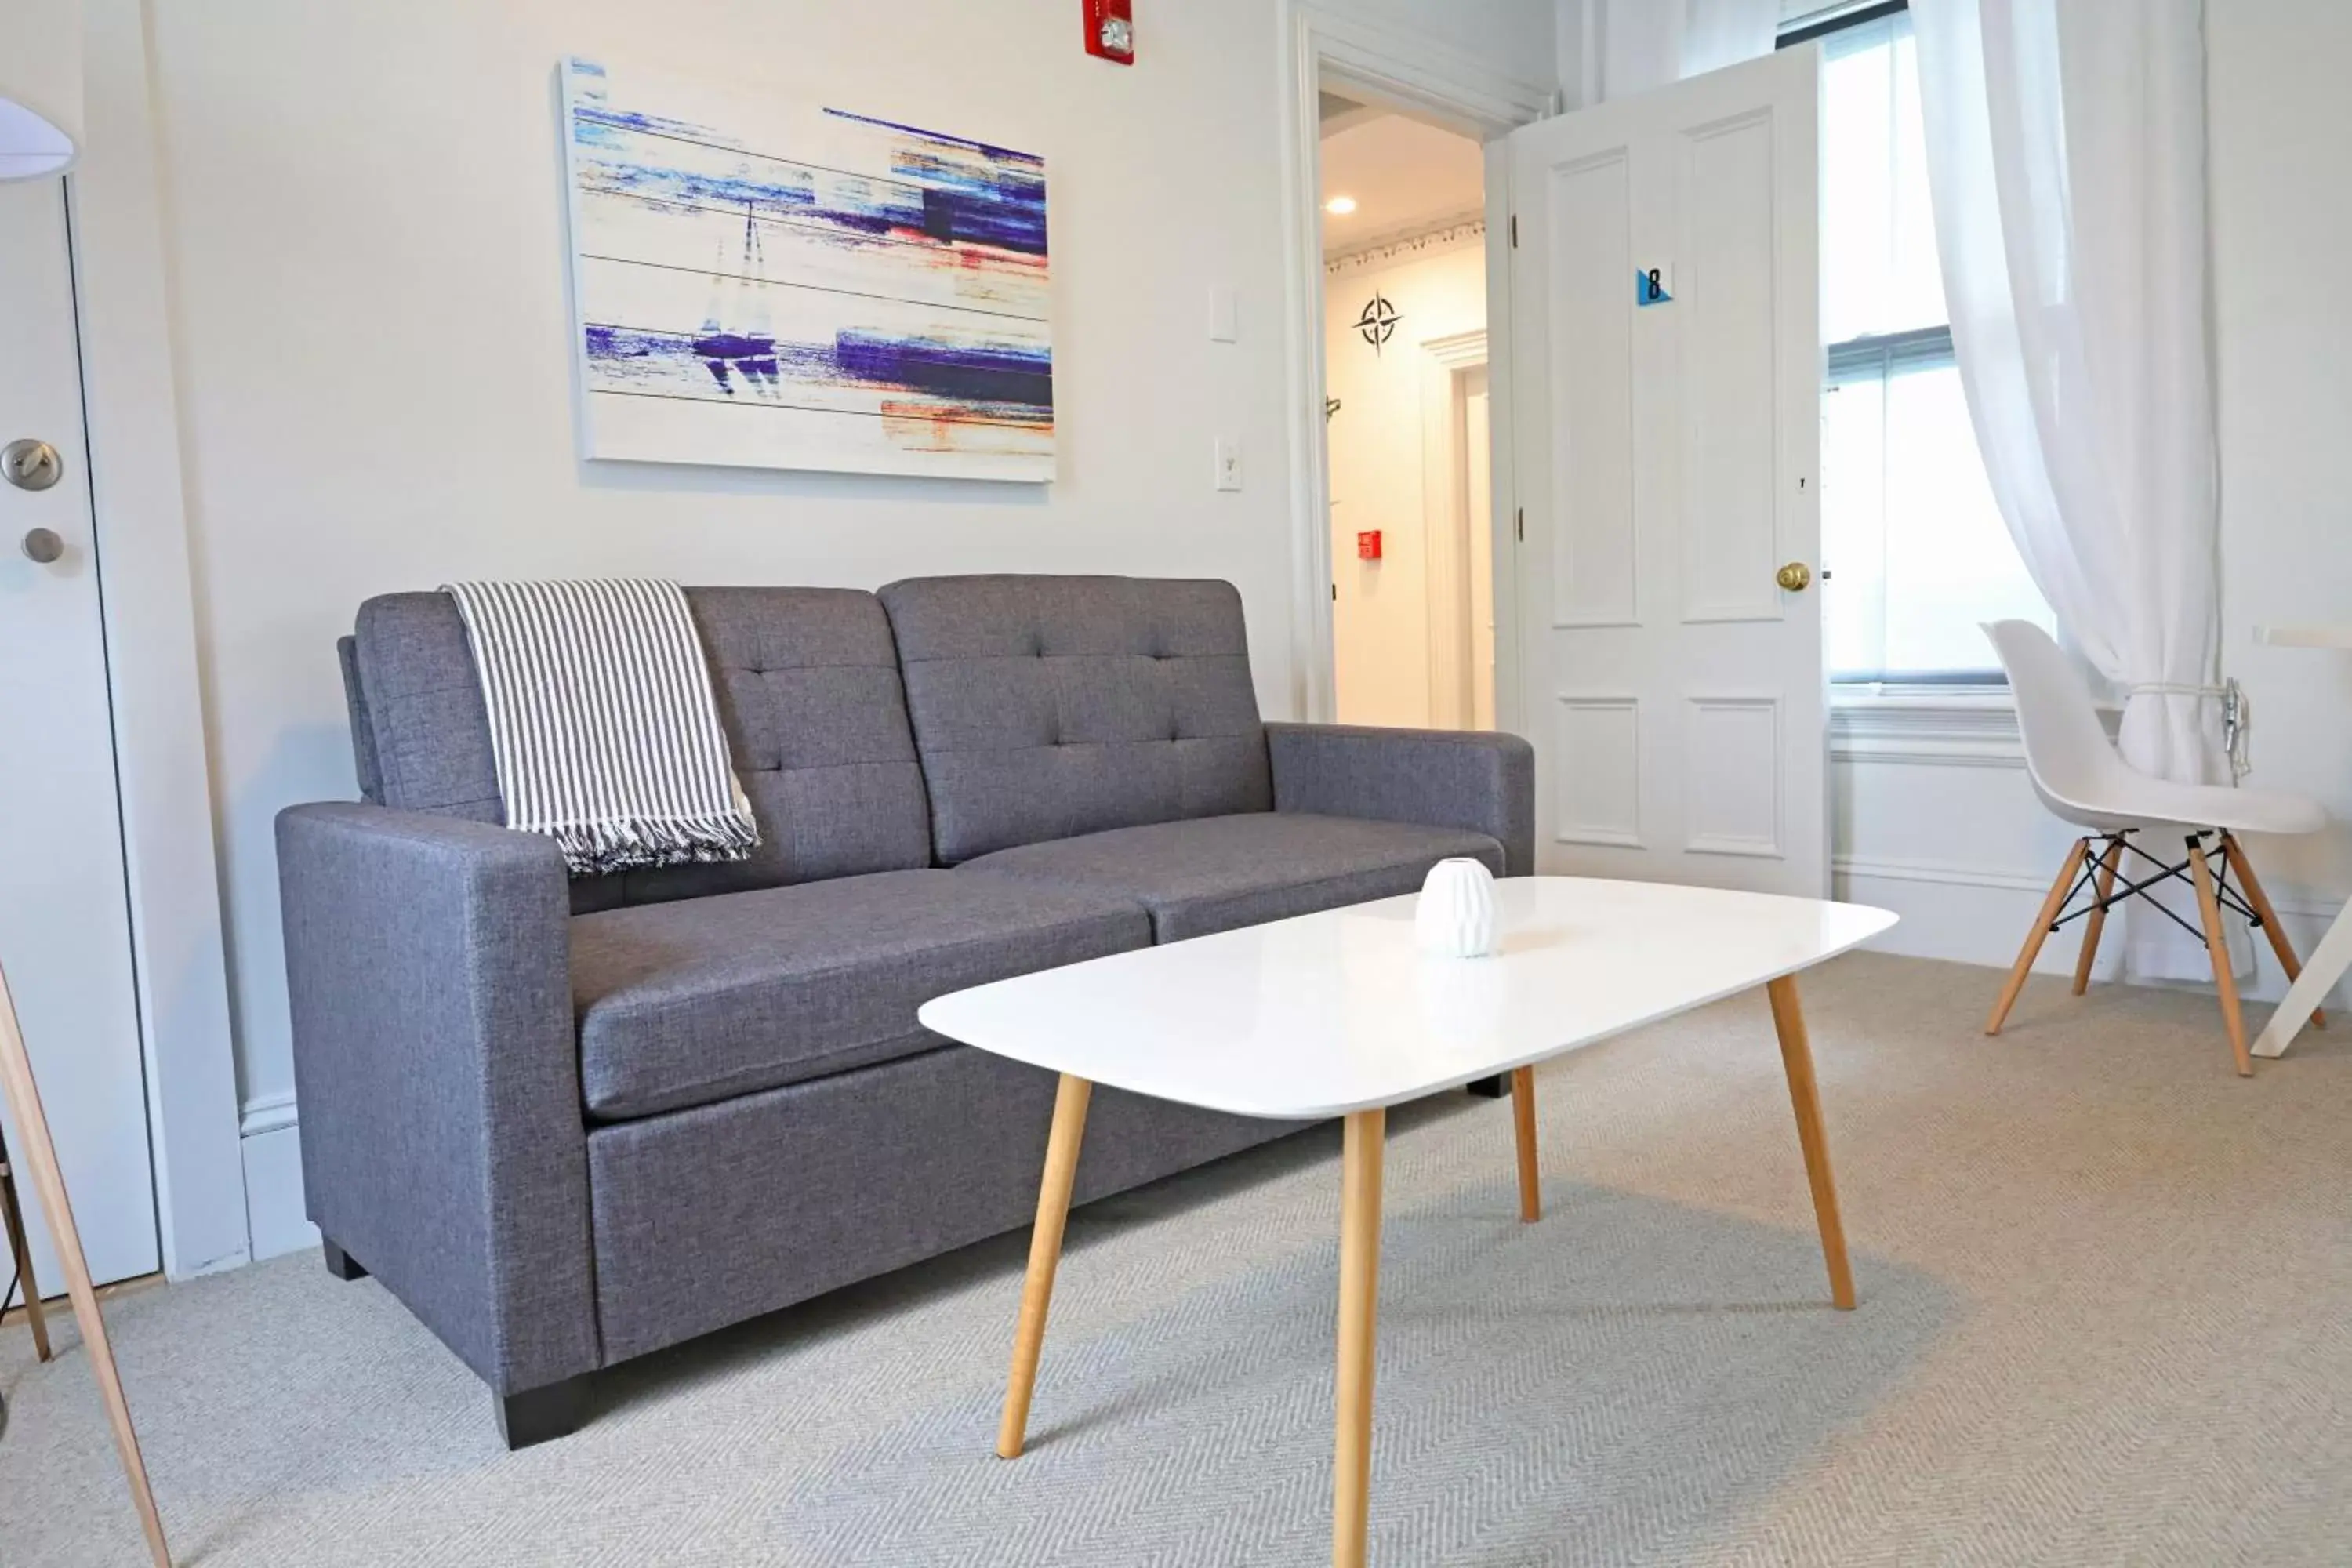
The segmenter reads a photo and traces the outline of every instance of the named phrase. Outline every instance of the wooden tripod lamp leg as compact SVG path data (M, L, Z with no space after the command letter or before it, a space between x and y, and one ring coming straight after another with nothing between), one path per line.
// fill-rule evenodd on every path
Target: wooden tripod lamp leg
M0 1224L5 1226L14 1268L25 1297L26 1313L38 1360L44 1363L53 1359L44 1310L11 1167L6 1163L4 1150L0 1150Z
M156 1568L171 1568L170 1554L76 1226L5 973L0 972L0 1086L22 1135L21 1162L39 1195L64 1271L75 1317L101 1393L121 1458Z

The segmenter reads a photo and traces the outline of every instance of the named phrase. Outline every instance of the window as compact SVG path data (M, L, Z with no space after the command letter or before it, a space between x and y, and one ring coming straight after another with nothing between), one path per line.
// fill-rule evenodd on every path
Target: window
M1873 12L1822 37L1822 324L1828 349L1823 409L1822 512L1826 660L1833 682L2000 684L2003 680L1979 623L2012 616L2054 625L2000 516L1976 447L1954 354L1930 213L1915 45L1908 14Z

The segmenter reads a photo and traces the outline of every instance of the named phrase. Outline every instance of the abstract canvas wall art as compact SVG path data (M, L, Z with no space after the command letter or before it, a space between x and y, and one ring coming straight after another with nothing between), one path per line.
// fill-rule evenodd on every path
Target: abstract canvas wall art
M562 71L577 359L586 456L594 458L1040 481L1055 477L1055 438L1045 165L1036 156L833 109L640 77L575 58Z

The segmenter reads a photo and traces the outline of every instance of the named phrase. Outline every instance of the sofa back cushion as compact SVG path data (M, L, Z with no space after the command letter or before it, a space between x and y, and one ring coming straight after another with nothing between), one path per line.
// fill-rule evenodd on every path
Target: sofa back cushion
M1241 600L1232 584L1218 581L1039 576L906 579L880 590L895 635L929 792L933 841L940 863L950 865L1002 848L1096 831L1185 818L1272 809L1267 752L1250 674Z
M574 879L573 903L577 910L931 865L927 805L888 623L875 595L859 591L798 588L688 588L736 772L751 803L762 840L750 860ZM496 823L504 820L479 682L463 623L447 595L411 593L373 597L362 605L346 668L358 769L366 796L390 807Z

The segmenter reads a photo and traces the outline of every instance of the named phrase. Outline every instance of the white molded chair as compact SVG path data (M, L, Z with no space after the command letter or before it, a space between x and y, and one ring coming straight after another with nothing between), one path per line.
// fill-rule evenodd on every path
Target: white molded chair
M2077 996L2085 991L2108 909L2137 894L2185 927L2187 923L2148 891L2171 879L2187 879L2195 888L2208 951L2239 1074L2251 1075L2252 1065L2221 921L2225 907L2263 931L2291 983L2301 966L2236 837L2241 832L2302 836L2326 826L2326 811L2310 798L2284 793L2175 784L2146 775L2128 765L2110 744L2082 676L2046 631L2028 621L2007 620L1985 626L2011 685L2032 785L2045 806L2060 818L2087 830L2066 858L1985 1026L1987 1035L1999 1033L2048 933L2077 917L2087 919L2073 985ZM2148 828L2186 834L2188 858L2169 866L2130 841L2130 835ZM2121 869L2127 850L2154 868L2138 881ZM2070 913L2067 907L2087 888L2093 896Z

